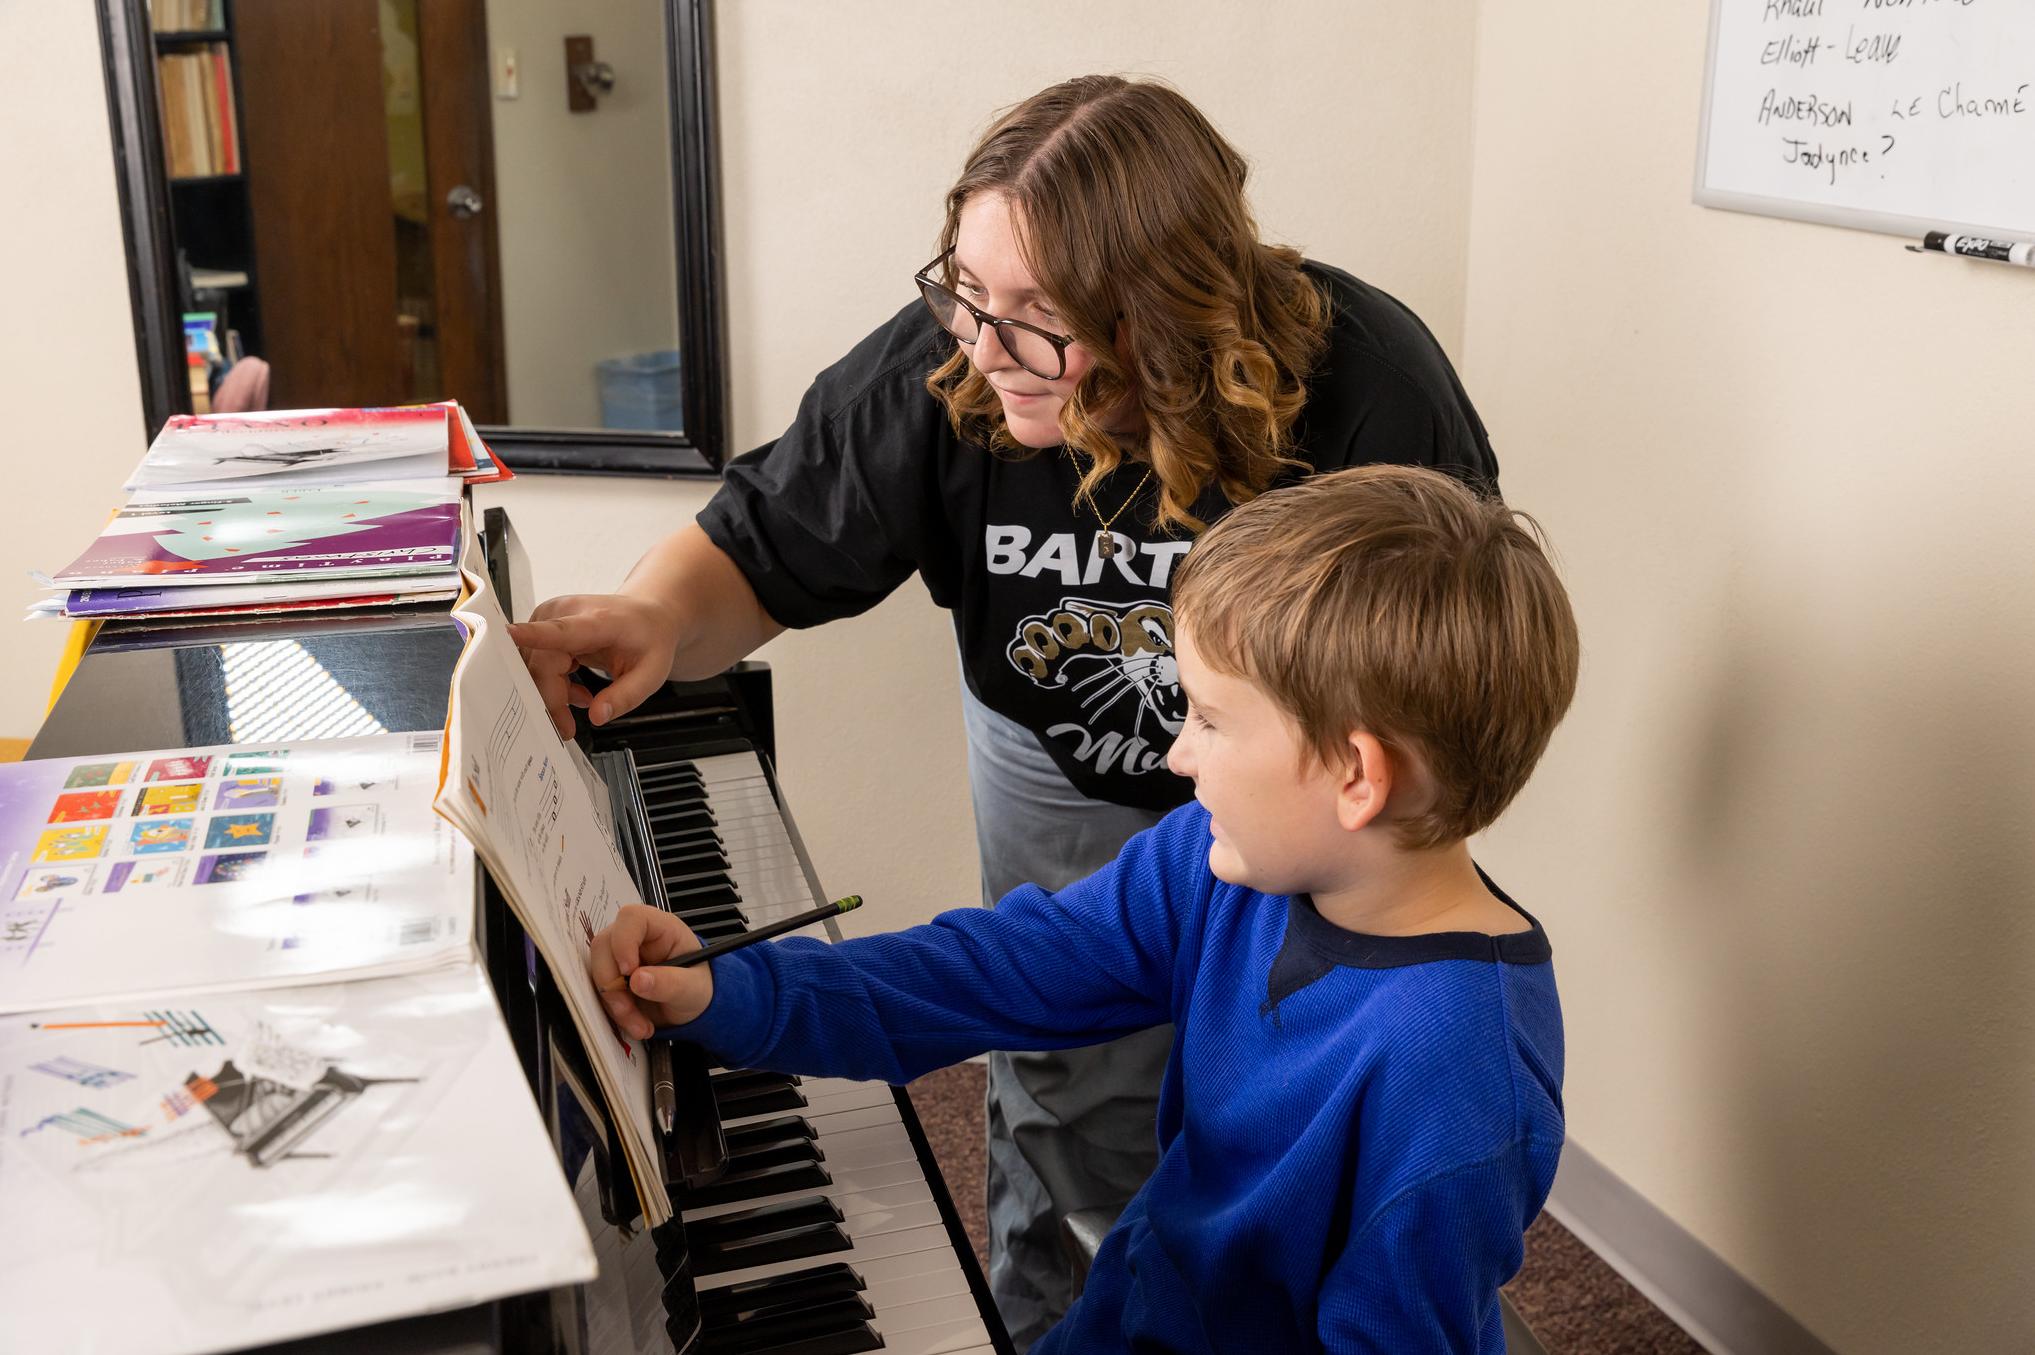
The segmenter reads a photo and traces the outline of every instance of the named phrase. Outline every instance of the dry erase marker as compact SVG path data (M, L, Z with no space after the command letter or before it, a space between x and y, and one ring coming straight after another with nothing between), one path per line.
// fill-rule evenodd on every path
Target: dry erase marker
M1921 245L1924 250L2002 262L2023 266L2035 267L2035 243L1996 240L1985 237L1938 232L1927 232Z

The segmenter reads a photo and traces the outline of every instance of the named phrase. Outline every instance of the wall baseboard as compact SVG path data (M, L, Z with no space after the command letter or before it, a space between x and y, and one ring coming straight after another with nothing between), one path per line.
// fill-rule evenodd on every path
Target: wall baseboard
M1572 1140L1566 1144L1545 1210L1714 1355L1836 1355L1832 1350L1727 1263Z

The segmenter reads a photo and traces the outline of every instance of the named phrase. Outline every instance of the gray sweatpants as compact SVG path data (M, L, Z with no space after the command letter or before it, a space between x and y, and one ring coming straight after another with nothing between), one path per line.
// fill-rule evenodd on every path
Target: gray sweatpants
M1061 1239L1061 1217L1078 1209L1124 1205L1157 1166L1155 1119L1158 1092L1173 1033L1170 1024L1089 1048L1051 1052L991 1053L987 1081L987 1209L990 1289L1020 1353L1065 1314L1076 1292L1076 1273ZM1027 730L976 702L964 685L962 695L986 907L1023 882L1059 889L1106 865L1129 837L1159 821L1160 814L1089 800L1074 790Z

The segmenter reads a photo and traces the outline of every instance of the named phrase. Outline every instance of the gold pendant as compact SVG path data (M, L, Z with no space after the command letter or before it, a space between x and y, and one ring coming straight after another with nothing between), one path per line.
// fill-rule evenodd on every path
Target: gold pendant
M1102 559L1107 560L1111 559L1118 553L1119 547L1113 533L1107 530L1097 532L1096 543L1096 554Z

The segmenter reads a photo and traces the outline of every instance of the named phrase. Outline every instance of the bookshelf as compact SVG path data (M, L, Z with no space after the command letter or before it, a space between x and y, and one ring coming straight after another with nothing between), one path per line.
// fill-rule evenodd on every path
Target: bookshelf
M233 24L233 0L151 0L148 7L162 138L162 164L168 189L172 242L178 259L181 310L216 313L222 348L230 330L238 333L242 352L259 353L263 350L252 217L240 124L242 103Z

